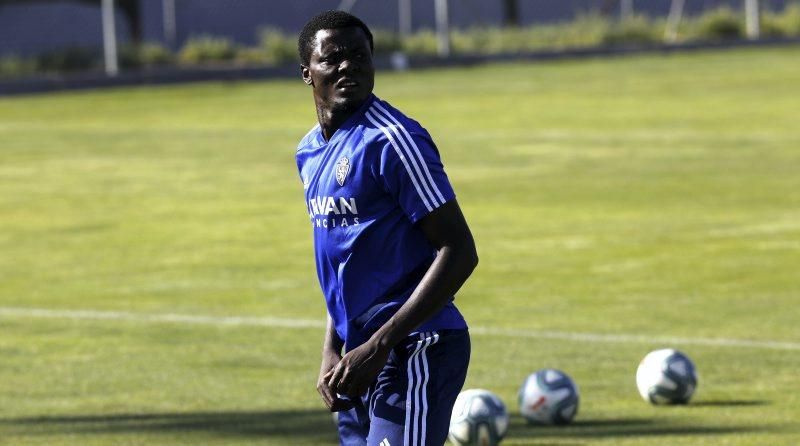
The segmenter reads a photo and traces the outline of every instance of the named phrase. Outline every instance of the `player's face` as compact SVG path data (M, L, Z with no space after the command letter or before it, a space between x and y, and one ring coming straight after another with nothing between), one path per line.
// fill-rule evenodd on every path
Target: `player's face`
M315 46L310 58L309 66L303 68L303 79L313 87L317 103L335 112L353 111L368 98L374 88L374 69L368 37L360 27L348 27L348 28L321 30L317 32Z

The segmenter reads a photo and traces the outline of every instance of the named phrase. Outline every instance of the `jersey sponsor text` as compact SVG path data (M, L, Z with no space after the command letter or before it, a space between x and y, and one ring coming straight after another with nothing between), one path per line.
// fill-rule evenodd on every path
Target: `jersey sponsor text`
M342 227L359 224L358 211L356 199L352 197L342 197L318 196L308 200L308 210L311 221L313 227L329 229L331 228Z

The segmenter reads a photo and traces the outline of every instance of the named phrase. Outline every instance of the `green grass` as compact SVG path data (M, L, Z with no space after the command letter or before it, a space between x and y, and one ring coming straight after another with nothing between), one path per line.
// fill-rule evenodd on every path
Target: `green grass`
M596 342L475 334L468 385L498 392L513 413L507 445L594 444L621 445L792 445L800 443L800 353L794 350L673 343L695 359L701 382L691 406L653 408L639 399L633 379L638 361L664 337L739 339L799 343L800 244L800 128L798 120L800 49L788 48L494 66L378 75L376 92L424 124L434 136L478 244L481 264L457 300L472 326L522 330L643 336L642 342ZM256 83L216 83L5 98L0 101L0 308L113 311L147 315L171 314L324 319L324 311L311 258L311 241L293 156L296 143L315 122L311 94L299 80ZM0 444L270 444L315 445L336 443L333 426L314 390L322 329L34 317L0 314ZM579 383L582 401L575 424L562 428L525 427L515 406L517 388L527 374L541 367L561 367Z

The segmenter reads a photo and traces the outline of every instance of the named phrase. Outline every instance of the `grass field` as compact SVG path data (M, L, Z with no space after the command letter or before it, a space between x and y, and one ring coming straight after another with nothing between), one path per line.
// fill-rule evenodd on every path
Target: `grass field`
M800 445L800 134L800 47L481 67L379 75L375 92L422 122L434 136L477 242L482 263L456 301L473 327L473 359L466 387L485 387L501 395L513 414L506 445ZM315 122L310 93L299 80L138 88L0 99L0 445L188 444L336 445L333 425L315 391L324 309L312 263L310 234L293 157L295 144ZM552 366L568 372L581 387L581 408L574 425L561 428L526 427L516 409L516 391L528 372ZM700 374L699 389L689 407L653 407L640 400L633 379L638 362L650 349L676 346L694 359Z

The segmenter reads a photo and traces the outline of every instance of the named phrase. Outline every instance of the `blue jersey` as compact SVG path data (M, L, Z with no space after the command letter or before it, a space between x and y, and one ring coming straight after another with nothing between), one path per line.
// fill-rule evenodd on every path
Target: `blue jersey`
M456 198L429 133L416 122L373 95L325 142L320 126L315 126L299 143L296 158L313 233L317 273L329 313L347 350L362 344L397 311L412 293L435 258L436 251L415 223L435 209ZM418 331L467 328L463 318L450 299L446 307L419 327Z

